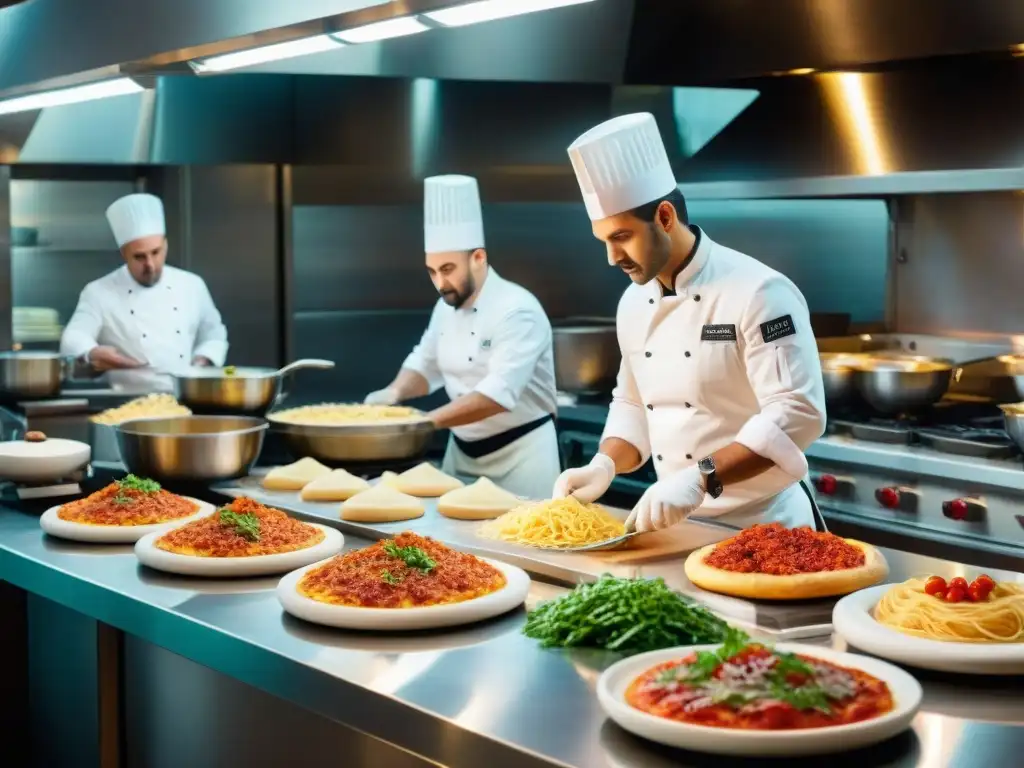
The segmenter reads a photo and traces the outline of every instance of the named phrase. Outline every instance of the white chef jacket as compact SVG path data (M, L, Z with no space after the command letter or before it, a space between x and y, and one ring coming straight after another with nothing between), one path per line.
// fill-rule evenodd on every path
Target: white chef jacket
M623 357L603 438L618 437L637 447L644 461L652 456L659 479L679 471L735 441L776 462L776 466L753 479L727 486L719 499L708 497L696 514L716 516L732 513L744 519L748 510L772 508L776 497L806 475L807 465L803 451L825 431L825 404L820 362L805 299L792 281L753 258L713 242L706 234L695 228L700 240L691 260L675 279L676 296L663 296L659 280L627 288L617 310L617 334ZM810 505L798 492L793 497L810 523Z
M109 274L88 284L81 293L78 304L62 335L61 353L79 357L98 345L113 346L124 354L148 364L148 368L110 371L107 376L112 384L135 390L171 390L172 384L168 374L188 369L194 356L204 356L217 366L224 364L228 348L227 332L205 283L198 275L166 265L159 282L151 287L142 286L132 278L125 265Z
M475 423L452 428L454 434L466 441L480 440L536 420L557 411L551 325L541 305L529 291L500 277L493 267L489 267L484 283L472 307L456 309L439 299L435 305L428 326L419 343L404 361L402 367L415 371L427 379L431 393L443 385L452 400L473 391L483 394L508 410Z

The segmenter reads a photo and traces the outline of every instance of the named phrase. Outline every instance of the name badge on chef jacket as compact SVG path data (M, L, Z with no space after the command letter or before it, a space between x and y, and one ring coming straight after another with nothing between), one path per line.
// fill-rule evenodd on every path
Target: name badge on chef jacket
M763 340L766 344L791 335L795 335L796 331L791 315L785 315L767 322L759 324Z
M701 341L737 343L737 333L735 324L707 324L702 327L701 337Z

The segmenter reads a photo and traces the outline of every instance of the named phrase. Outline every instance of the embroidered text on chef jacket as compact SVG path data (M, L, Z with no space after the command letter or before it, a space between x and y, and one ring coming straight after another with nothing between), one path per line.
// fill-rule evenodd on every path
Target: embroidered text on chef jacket
M676 295L663 296L659 281L629 286L619 303L616 326L623 359L603 436L623 439L638 448L644 461L653 456L658 478L665 478L736 440L777 465L753 479L727 486L721 498L704 500L700 514L719 515L777 494L805 476L807 465L802 452L824 432L825 405L818 353L805 300L792 281L753 258L715 243L702 231L695 254L675 280Z
M480 440L536 420L556 411L555 383L550 322L537 299L525 289L500 277L493 267L489 267L485 281L472 307L456 309L438 299L428 325L420 341L401 366L416 371L428 381L431 393L443 385L451 400L473 391L483 394L508 410L478 422L453 428L453 432L461 439L468 441Z

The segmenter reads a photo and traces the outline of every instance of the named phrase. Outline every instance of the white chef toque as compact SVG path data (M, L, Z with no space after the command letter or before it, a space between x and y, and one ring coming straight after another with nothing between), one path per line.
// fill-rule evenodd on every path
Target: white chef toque
M426 253L441 253L455 251L469 251L485 247L482 213L477 181L473 177L458 175L446 175L427 178L424 182L424 236Z
M149 194L130 194L117 200L107 208L106 215L119 248L135 240L149 236L166 234L163 202L156 196Z
M619 214L662 198L678 187L654 116L649 113L636 113L613 118L591 129L575 140L567 150L579 183L590 220L598 220Z

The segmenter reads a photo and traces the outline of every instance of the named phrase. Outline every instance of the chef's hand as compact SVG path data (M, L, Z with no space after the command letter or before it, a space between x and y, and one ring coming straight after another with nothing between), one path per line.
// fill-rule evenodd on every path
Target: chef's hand
M597 453L587 466L565 470L557 479L552 492L552 498L556 499L571 495L583 503L590 503L601 497L608 489L615 477L615 463L608 455Z
M371 405L379 405L388 406L395 405L399 400L399 393L390 387L372 392L367 395L364 400L364 404Z
M97 371L105 371L117 369L125 369L143 367L145 364L120 352L116 348L109 346L97 346L88 352L87 358L90 364Z
M192 363L193 366L202 367L209 367L213 365L213 362L208 358L204 356L198 355L193 358Z
M693 466L672 475L651 485L643 495L627 520L627 528L632 524L637 532L649 532L676 525L701 506L705 498L706 493L703 479L697 467Z

